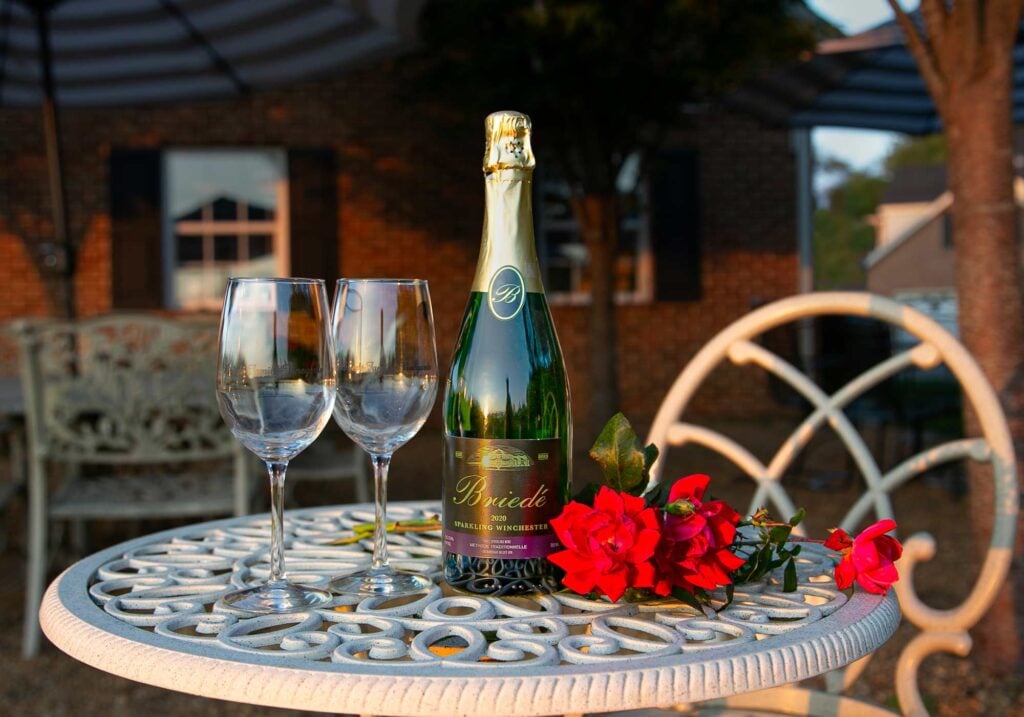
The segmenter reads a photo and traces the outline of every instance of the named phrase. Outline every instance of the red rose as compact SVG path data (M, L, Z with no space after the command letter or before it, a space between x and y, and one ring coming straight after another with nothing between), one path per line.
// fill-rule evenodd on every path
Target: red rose
M671 488L663 519L662 542L657 555L659 574L654 589L658 595L669 595L674 586L692 593L697 589L711 590L718 586L732 584L730 573L743 565L745 560L733 553L730 548L735 538L739 514L722 500L703 502L703 497L710 479L707 475L696 474L679 479Z
M550 522L566 550L551 554L548 559L566 571L562 584L577 593L585 594L596 590L615 602L629 588L648 588L654 585L655 570L651 560L660 537L657 515L653 508L647 508L643 499L617 492L605 486L596 494L593 508L574 501L566 505L561 514Z
M877 522L867 528L851 540L847 533L841 529L835 529L825 543L826 548L842 553L842 559L836 567L834 575L837 587L842 590L848 588L855 580L866 591L877 594L885 594L893 583L899 578L894 562L902 555L902 547L898 540L884 533L896 528L896 522L886 519Z

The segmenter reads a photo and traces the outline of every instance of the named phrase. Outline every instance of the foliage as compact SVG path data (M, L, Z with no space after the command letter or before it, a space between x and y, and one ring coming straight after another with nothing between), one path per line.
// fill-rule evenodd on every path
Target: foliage
M416 64L420 86L478 124L487 113L503 108L524 111L532 117L543 156L553 160L562 174L582 193L613 191L622 162L633 152L655 145L665 128L680 122L683 106L705 101L741 82L762 67L792 59L813 45L814 29L806 20L796 19L802 3L792 0L557 0L480 0L469 4L440 1L429 2L423 13L420 30L424 49Z
M947 162L947 147L945 134L935 134L919 137L905 137L894 144L885 160L885 171L890 174L898 167L926 165L941 165Z
M815 287L820 290L863 288L866 282L863 260L875 245L875 228L871 220L887 182L885 178L862 171L852 170L846 165L833 161L828 170L842 175L842 179L828 192L827 207L816 209L814 221Z
M775 523L770 520L767 511L761 508L744 523L758 530L758 540L745 542L743 546L752 548L746 556L746 561L742 567L733 573L734 585L760 581L766 578L774 571L784 566L784 591L792 591L796 589L796 575L795 558L800 554L801 545L789 546L792 530L805 518L805 511L801 509L786 523Z

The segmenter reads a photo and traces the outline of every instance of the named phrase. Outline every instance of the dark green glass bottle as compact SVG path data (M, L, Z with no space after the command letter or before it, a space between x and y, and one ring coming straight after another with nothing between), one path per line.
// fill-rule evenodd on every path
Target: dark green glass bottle
M535 247L532 217L532 174L535 164L530 142L531 120L519 112L498 112L485 119L486 146L484 163L486 208L480 257L470 299L456 346L444 398L445 433L443 495L444 570L446 582L459 590L482 595L511 595L554 591L560 588L558 571L546 558L560 547L548 521L560 513L571 492L572 435L569 391L563 359L544 294Z

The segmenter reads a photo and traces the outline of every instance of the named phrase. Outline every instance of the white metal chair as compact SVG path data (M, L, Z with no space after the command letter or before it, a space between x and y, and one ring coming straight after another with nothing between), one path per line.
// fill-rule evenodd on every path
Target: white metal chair
M38 611L47 570L48 528L51 521L72 521L73 526L87 520L176 518L249 512L249 488L243 451L220 418L215 393L217 329L215 323L125 314L74 321L22 323L18 329L28 437L28 550L23 645L23 656L32 657L39 649ZM51 492L50 468L63 468L64 480Z
M662 453L685 444L698 444L725 456L757 484L750 509L769 504L779 516L793 515L794 505L781 482L792 462L822 426L830 426L844 442L865 482L865 491L847 511L839 526L852 533L873 512L876 518L894 518L890 492L919 474L949 461L970 460L992 465L995 513L991 542L979 577L964 602L953 609L939 610L925 605L914 590L914 566L935 556L936 542L929 534L914 534L904 541L905 550L899 565L902 578L895 586L904 617L920 630L901 652L896 671L896 693L904 715L927 716L917 685L917 668L925 657L941 650L964 656L971 650L970 630L990 606L1006 577L1011 561L1018 508L1018 494L1015 456L1007 423L998 399L973 358L955 338L925 315L885 298L863 293L814 293L784 299L757 309L722 330L693 358L678 377L660 407L648 437ZM944 363L962 388L964 400L973 406L981 426L980 438L951 440L916 454L884 474L844 411L859 396L905 369L931 370ZM811 406L810 412L765 464L727 435L685 421L681 418L693 395L716 366L725 363L758 366L795 389ZM794 365L755 342L755 338L783 324L826 315L842 315L873 318L909 333L917 343L890 357L879 357L880 362L829 396ZM827 692L815 692L795 685L736 697L709 709L733 708L745 715L752 709L769 709L782 714L865 715L892 713L839 694L853 683L866 666L867 657L840 673L827 676ZM659 480L663 458L652 469L652 485Z

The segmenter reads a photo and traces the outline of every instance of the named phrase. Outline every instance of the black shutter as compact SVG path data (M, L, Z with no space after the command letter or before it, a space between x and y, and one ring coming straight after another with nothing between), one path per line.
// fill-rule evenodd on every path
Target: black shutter
M111 151L109 160L111 233L112 239L112 304L115 309L157 309L163 307L163 283L164 279L162 241L161 197L161 152L157 149L115 149Z
M651 231L655 261L655 299L661 301L686 301L699 300L701 295L700 236L699 209L698 156L694 150L671 150L660 153L654 165L651 180Z
M332 296L339 269L338 189L335 153L332 149L312 148L302 148L288 150L290 274L296 277L321 278L326 279L328 296Z

